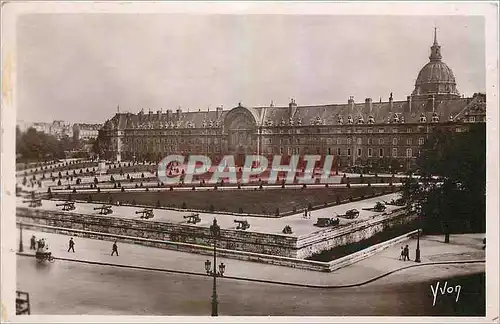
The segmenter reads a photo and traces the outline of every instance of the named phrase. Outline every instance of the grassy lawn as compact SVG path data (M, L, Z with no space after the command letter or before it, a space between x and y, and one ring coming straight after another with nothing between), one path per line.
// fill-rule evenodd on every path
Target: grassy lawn
M109 203L112 198L112 203L130 204L158 206L158 201L162 207L172 207L205 210L211 210L211 205L215 211L223 211L258 214L275 215L278 207L280 213L291 212L295 209L299 210L309 205L316 206L351 198L357 198L371 194L378 194L391 189L374 187L350 188L323 188L299 189L250 190L216 191L188 191L138 192L94 193L90 194L78 193L71 194L72 199L88 201L89 194L92 202L102 202ZM54 194L55 198L67 199L68 194Z

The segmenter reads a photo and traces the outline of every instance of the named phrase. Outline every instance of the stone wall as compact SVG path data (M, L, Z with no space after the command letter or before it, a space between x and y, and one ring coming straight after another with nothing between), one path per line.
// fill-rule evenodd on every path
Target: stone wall
M384 213L375 215L368 219L364 219L351 223L345 225L332 228L328 228L306 235L299 237L297 244L297 252L296 257L302 259L339 246L343 246L362 241L371 237L378 233L390 228L407 223L417 218L415 214L408 214L405 208L401 208L388 213Z
M209 228L192 225L126 219L109 216L102 216L65 212L42 210L24 207L17 207L16 212L18 221L43 225L101 233L119 235L156 240L195 244L207 246L213 244ZM221 236L217 243L218 247L225 249L291 257L296 257L296 245L297 237L259 233L247 231L227 230L221 229Z
M221 236L217 243L218 248L236 252L244 252L298 259L304 259L325 250L362 241L384 230L410 221L416 218L414 214L407 215L405 209L401 208L390 213L385 213L337 227L320 229L313 233L297 237L284 235L259 233L248 231L229 230L221 229ZM191 244L198 246L209 246L213 244L209 228L192 225L118 218L111 216L100 216L58 211L51 211L22 207L18 207L16 212L18 222L70 230L80 231L84 233L96 233L162 242Z

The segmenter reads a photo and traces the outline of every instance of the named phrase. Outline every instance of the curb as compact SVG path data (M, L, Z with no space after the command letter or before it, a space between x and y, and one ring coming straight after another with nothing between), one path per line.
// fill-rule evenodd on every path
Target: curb
M459 260L455 261L450 261L430 262L414 264L393 270L365 281L357 283L344 285L313 285L288 282L274 281L270 280L249 278L228 276L219 277L219 279L227 279L253 282L300 287L307 288L314 288L333 289L357 287L368 284L397 272L411 268L426 266L453 264L485 263L485 260ZM168 269L138 266L118 264L103 262L64 258L60 257L54 257L54 259L58 260L88 264L132 269L171 273L187 275L203 276L206 277L209 276L203 273ZM16 255L32 257L36 256L29 253L16 252Z

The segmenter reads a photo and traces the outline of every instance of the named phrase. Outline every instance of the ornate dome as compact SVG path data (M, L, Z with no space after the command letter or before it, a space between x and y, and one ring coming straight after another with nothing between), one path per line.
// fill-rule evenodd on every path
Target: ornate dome
M442 60L440 46L437 42L436 30L435 29L434 42L431 48L430 62L425 65L420 71L417 78L412 96L427 98L431 96L439 96L454 97L459 96L454 75L452 71Z

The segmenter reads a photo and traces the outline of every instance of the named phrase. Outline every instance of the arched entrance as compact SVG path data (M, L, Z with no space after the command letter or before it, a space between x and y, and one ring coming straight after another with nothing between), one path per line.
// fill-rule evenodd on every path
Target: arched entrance
M256 115L247 108L239 106L239 107L232 109L227 115L224 122L225 132L227 135L227 154L235 156L235 163L238 167L244 165L245 159L245 155L257 154L256 145L257 141L256 132Z

